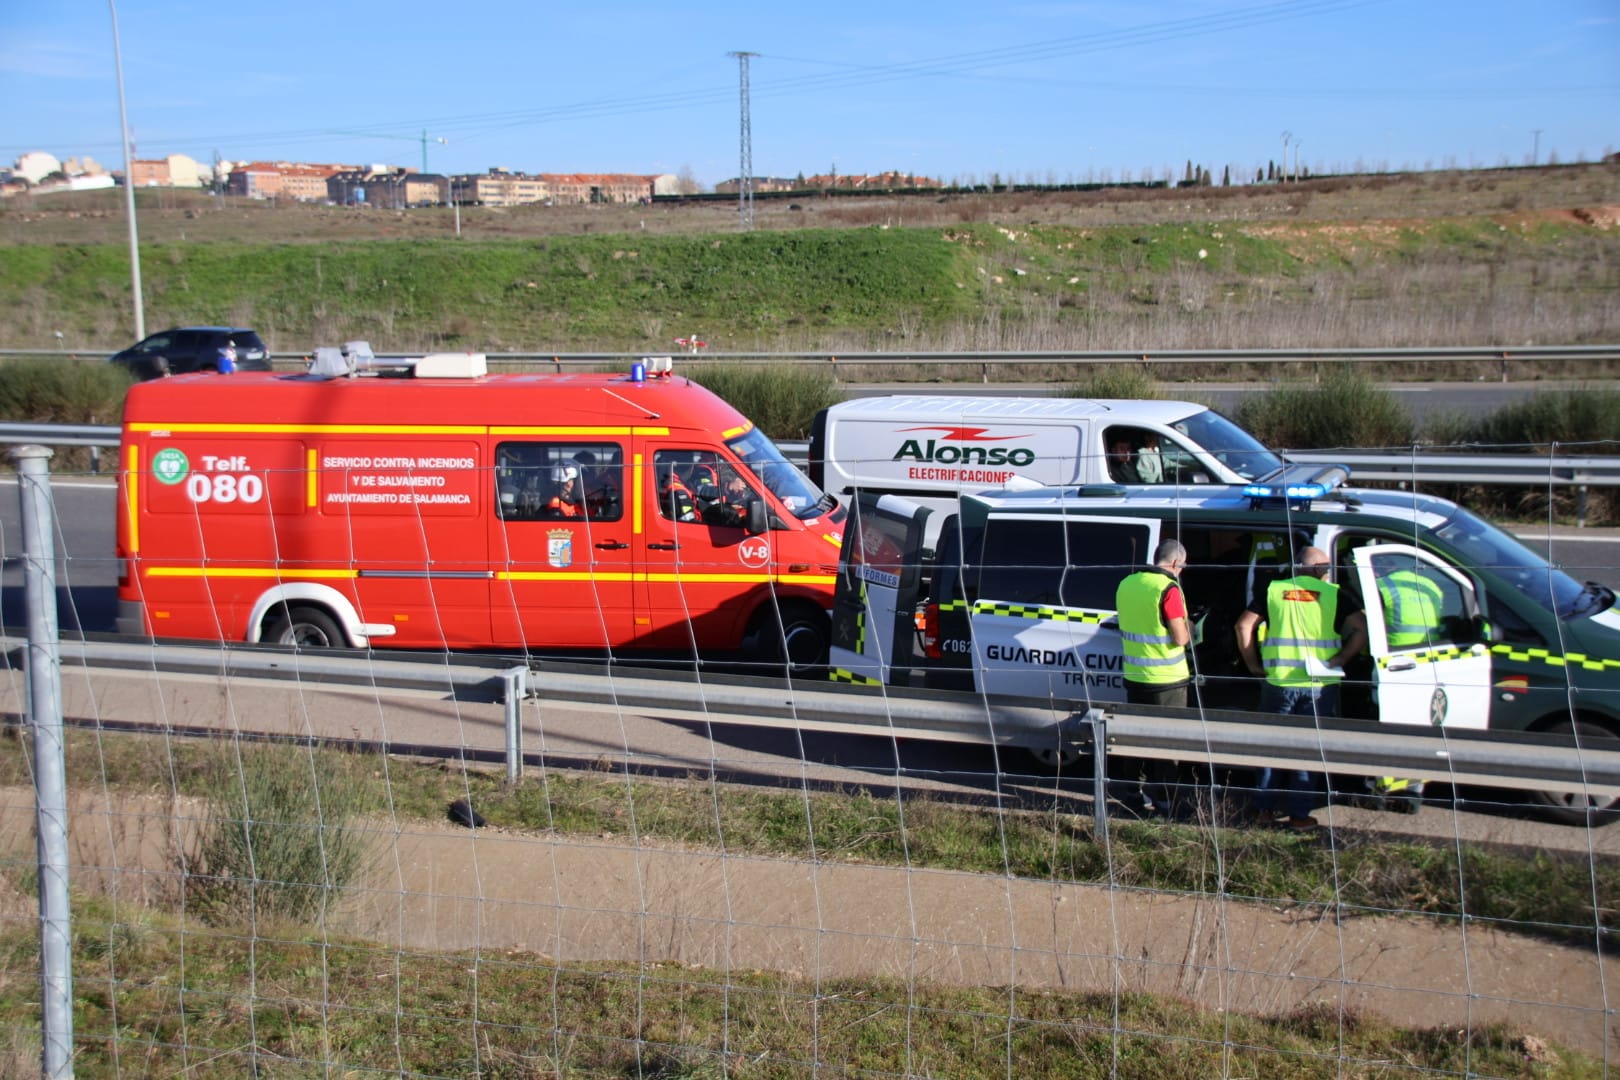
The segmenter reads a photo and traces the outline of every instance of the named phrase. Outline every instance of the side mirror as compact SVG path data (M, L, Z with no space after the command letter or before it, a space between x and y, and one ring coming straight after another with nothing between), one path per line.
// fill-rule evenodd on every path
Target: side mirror
M744 526L747 533L751 535L763 534L769 530L768 511L763 500L756 498L748 500Z

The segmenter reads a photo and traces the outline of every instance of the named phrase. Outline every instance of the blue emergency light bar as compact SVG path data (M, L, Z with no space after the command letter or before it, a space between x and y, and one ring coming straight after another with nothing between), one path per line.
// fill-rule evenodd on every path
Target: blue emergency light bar
M1310 464L1290 464L1260 481L1243 486L1242 493L1257 507L1266 502L1284 501L1298 508L1308 506L1311 501L1325 497L1349 480L1350 468L1341 465L1321 466Z

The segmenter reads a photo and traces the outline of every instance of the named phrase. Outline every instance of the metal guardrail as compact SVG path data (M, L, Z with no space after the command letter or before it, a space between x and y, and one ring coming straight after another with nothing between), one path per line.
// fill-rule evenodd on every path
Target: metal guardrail
M1191 712L1110 704L1090 712L1065 709L1047 701L910 689L874 689L749 678L552 663L514 667L502 661L458 656L390 658L374 654L304 653L249 647L61 640L61 665L92 670L272 679L318 685L357 685L386 689L434 690L507 704L509 776L522 768L518 702L526 698L565 707L631 711L658 717L1031 749L1089 751L1101 731L1105 753L1246 766L1267 766L1351 775L1419 775L1461 783L1607 796L1620 793L1620 750L1578 744L1568 736L1447 730L1336 719L1319 721L1233 711ZM13 637L6 648L19 650L23 643Z
M1426 484L1471 483L1529 486L1620 486L1620 457L1563 457L1528 454L1434 454L1421 449L1415 452L1407 450L1341 452L1331 451L1285 451L1290 460L1307 463L1350 465L1354 479ZM118 447L121 429L116 425L73 425L17 423L0 423L0 443L15 445ZM808 442L790 441L777 444L790 461L802 468L808 464Z
M1088 364L1143 365L1246 364L1269 365L1339 363L1499 363L1502 381L1508 381L1510 362L1620 361L1620 345L1556 345L1513 347L1494 346L1219 350L1111 350L1007 352L805 352L687 351L676 342L667 350L592 352L512 352L484 354L490 366L550 364L557 368L620 364L653 351L679 356L678 366L749 361L815 366L860 365L978 367L983 380L997 367ZM0 349L0 358L104 358L118 349ZM271 361L289 366L307 359L309 352L273 352Z
M1562 457L1533 454L1447 454L1393 449L1374 451L1282 451L1289 460L1309 464L1343 464L1351 467L1352 480L1369 480L1423 484L1472 483L1529 486L1620 486L1620 454L1612 457ZM777 444L787 458L802 469L808 465L808 442L790 441Z
M1340 464L1350 466L1353 479L1421 483L1462 483L1467 484L1620 486L1620 456L1564 457L1527 454L1466 454L1417 452L1396 450L1343 452L1314 450L1282 452L1292 461L1321 465Z
M119 445L120 429L119 425L87 425L24 423L0 423L0 441L14 445L32 443L48 446L72 446L115 447Z

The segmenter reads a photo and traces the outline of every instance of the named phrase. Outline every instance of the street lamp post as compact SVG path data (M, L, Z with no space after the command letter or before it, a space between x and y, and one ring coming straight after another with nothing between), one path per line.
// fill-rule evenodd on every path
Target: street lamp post
M128 126L115 0L109 0L112 23L121 130L125 169L124 184L128 232L136 341L145 339L144 307L138 244L138 235L133 188L132 152Z

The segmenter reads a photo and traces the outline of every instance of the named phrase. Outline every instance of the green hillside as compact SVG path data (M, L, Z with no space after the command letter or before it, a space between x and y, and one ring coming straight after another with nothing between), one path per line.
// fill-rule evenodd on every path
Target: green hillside
M699 336L715 351L1134 350L1610 342L1620 337L1620 170L1592 167L1566 176L1567 190L1503 188L1483 204L1468 204L1458 188L1452 215L1433 181L1259 191L1240 189L1147 193L1135 201L1087 205L994 198L774 209L773 226L745 233L712 208L618 208L602 215L468 210L463 237L434 232L446 218L306 206L159 206L142 216L141 262L147 331L189 322L252 325L280 353L364 337L383 350L446 348L528 352L641 351L670 348L676 337ZM0 207L0 346L113 350L134 339L128 250L114 206L87 216L39 204L30 210Z

